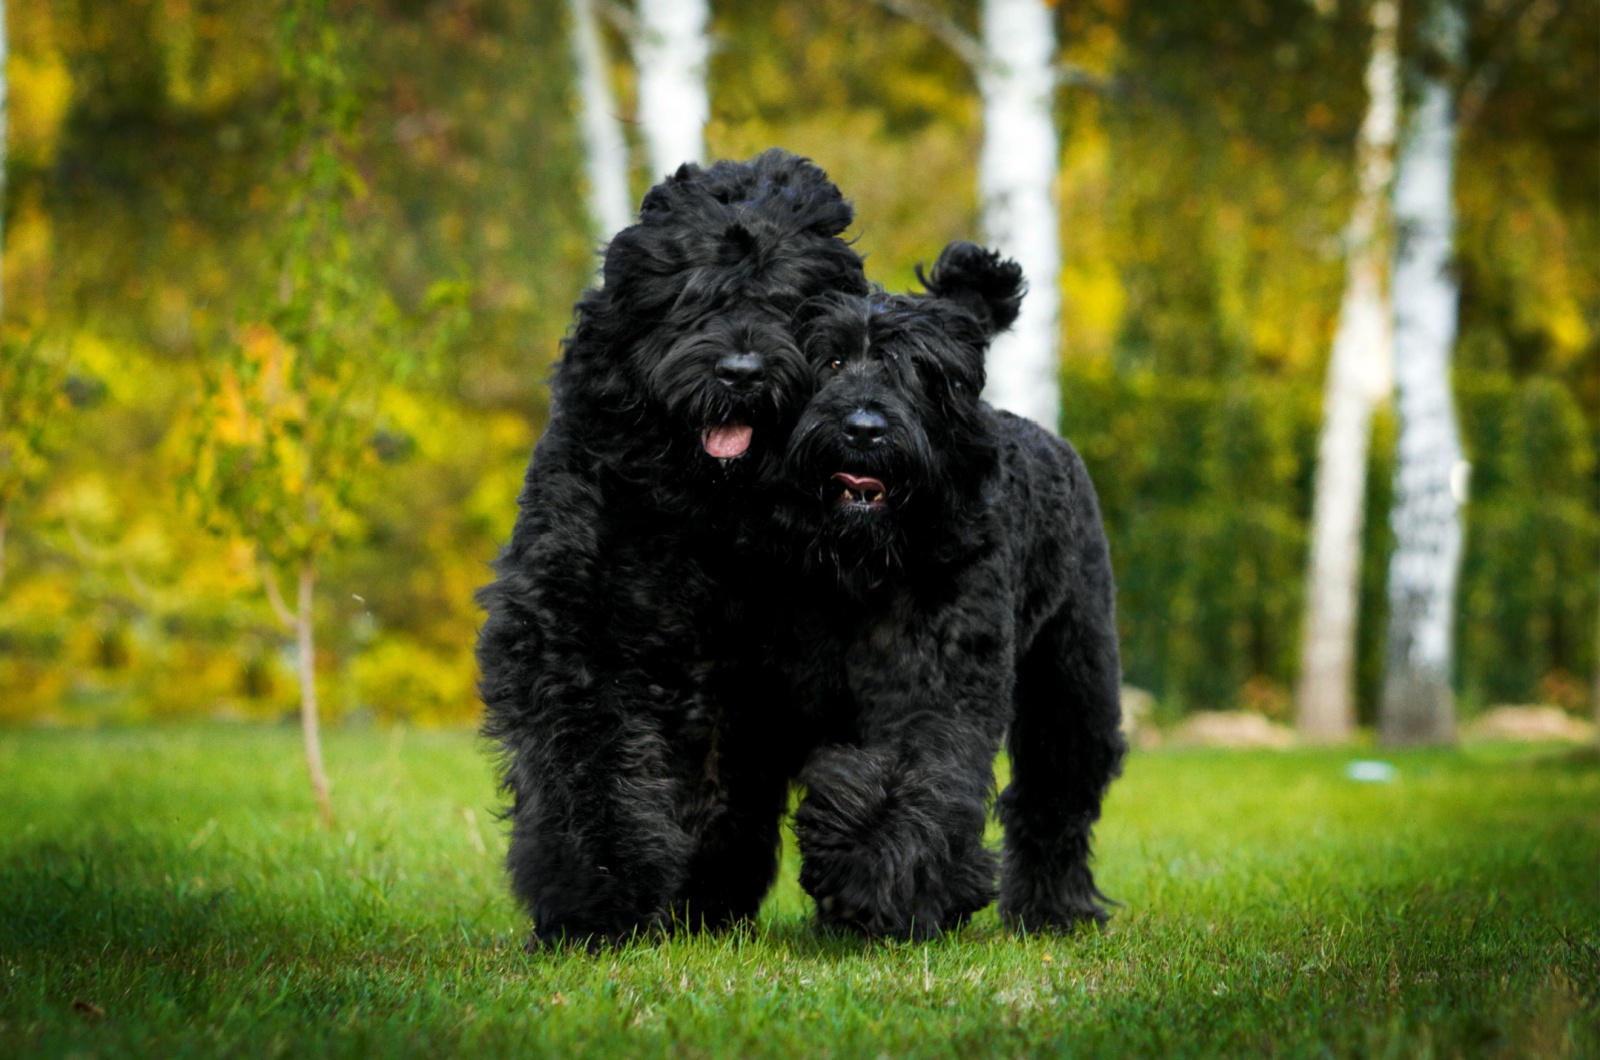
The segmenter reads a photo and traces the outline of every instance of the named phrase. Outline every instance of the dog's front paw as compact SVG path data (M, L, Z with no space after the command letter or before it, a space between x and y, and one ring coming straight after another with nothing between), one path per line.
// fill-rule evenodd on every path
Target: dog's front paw
M1107 906L1116 904L1099 891L1087 866L1079 865L1053 879L1024 878L1021 872L1013 873L1009 864L1007 875L1002 884L999 910L1002 921L1014 930L1025 933L1052 932L1070 933L1084 926L1102 927L1112 918Z
M671 920L664 905L623 886L615 876L599 876L586 879L561 879L545 887L530 907L533 917L533 930L526 947L530 951L541 949L585 948L591 952L661 935Z
M600 919L561 917L536 914L534 928L523 948L528 952L581 948L594 953L631 942L655 939L666 933L667 918L661 913L635 917L608 917Z
M995 858L981 843L983 814L981 798L962 801L909 784L870 753L850 748L813 761L805 774L809 792L796 812L795 827L801 847L801 886L816 900L819 920L824 926L846 928L874 936L926 939L962 924L994 898Z
M853 850L811 851L802 855L801 885L815 899L819 924L826 928L842 929L868 936L922 940L933 937L946 927L946 915L932 894L915 886L915 881L890 861L877 856L881 852L859 847Z
M837 859L815 859L802 864L802 885L816 901L818 922L825 928L845 929L870 937L926 940L964 925L974 913L993 900L993 861L981 855L966 867L948 866L937 881L896 876L892 868L868 856L849 867ZM832 861L824 867L818 862Z
M1098 903L1092 901L1082 905L1067 905L1018 907L1002 902L1000 909L1001 920L1010 928L1021 933L1045 933L1052 932L1071 934L1081 927L1101 927L1110 921L1110 913Z

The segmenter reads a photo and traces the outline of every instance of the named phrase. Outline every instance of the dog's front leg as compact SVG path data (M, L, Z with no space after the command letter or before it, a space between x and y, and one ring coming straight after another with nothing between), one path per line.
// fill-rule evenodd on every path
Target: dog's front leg
M512 541L495 565L500 577L479 596L488 614L478 644L486 734L500 746L512 826L507 861L513 892L533 916L536 943L619 941L665 920L685 871L690 846L678 819L683 773L662 728L659 691L627 648L655 617L648 610L628 609L606 594L604 572L629 558L603 555L597 528L606 522L601 498L585 477L548 470L530 479Z
M893 614L862 631L846 660L857 711L857 741L823 747L814 752L799 777L807 791L794 819L802 856L801 884L816 901L820 921L881 935L926 938L960 925L994 898L996 859L983 843L987 799L993 789L993 764L1007 716L1010 691L1006 631L985 627L966 612L912 610L913 619L887 630Z
M534 917L534 940L547 945L578 941L591 947L620 941L665 924L686 869L692 846L672 812L681 797L669 746L648 720L628 712L592 707L581 711L546 711L541 724L528 727L529 738L518 746L509 763L506 780L514 795L507 862L513 891Z
M872 935L925 939L960 925L995 897L996 858L982 843L986 793L990 785L970 755L920 753L907 747L834 745L818 749L801 775L808 791L794 819L802 857L800 884L816 901L819 920L825 925L847 927Z

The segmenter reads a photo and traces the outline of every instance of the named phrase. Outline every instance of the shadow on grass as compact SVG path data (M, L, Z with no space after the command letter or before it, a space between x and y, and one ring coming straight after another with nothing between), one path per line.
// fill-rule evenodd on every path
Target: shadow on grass
M235 899L228 889L207 888L193 879L151 878L150 867L172 863L172 849L164 844L101 836L69 844L53 841L19 845L0 859L0 949L16 955L41 951L56 953L89 948L147 952L180 950L201 945L210 939L239 935L244 928Z
M234 952L291 961L338 949L359 960L379 951L409 947L460 952L468 962L492 952L507 970L545 968L551 964L656 958L663 951L762 947L783 960L840 962L920 945L909 941L865 938L853 932L822 930L808 917L783 916L712 932L674 931L642 934L626 943L593 951L579 944L523 952L517 933L527 926L519 917L509 932L486 932L480 918L435 921L423 932L385 909L383 897L348 881L335 886L316 886L317 869L308 866L296 883L302 894L285 896L270 880L249 880L243 888L199 876L184 843L158 838L100 833L73 840L21 841L0 858L0 951L31 964L36 957L58 965L92 961L181 962L190 955ZM960 931L951 940L969 937Z

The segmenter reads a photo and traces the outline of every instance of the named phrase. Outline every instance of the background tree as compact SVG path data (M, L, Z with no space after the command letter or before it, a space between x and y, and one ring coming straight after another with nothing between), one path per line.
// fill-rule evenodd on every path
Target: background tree
M983 0L979 8L980 30L976 38L941 10L919 0L879 0L882 6L924 27L966 64L982 98L983 132L977 175L983 241L1022 264L1029 288L1018 319L1010 330L994 339L989 356L986 396L993 404L1031 419L1055 433L1060 430L1060 220L1054 195L1060 155L1052 101L1058 77L1054 15L1045 0Z
M384 389L414 367L413 348L396 329L398 311L371 271L355 238L352 213L365 196L364 184L350 157L358 115L355 64L327 0L291 0L279 15L278 44L285 95L280 113L283 154L278 174L282 191L281 237L260 318L245 322L209 366L190 485L215 529L247 540L256 552L263 584L275 613L294 636L305 756L322 822L329 825L334 815L320 742L314 611L318 565L333 548L355 539L360 529L359 500L379 457L374 447ZM277 579L285 569L297 586L292 608L283 598Z
M1392 522L1397 544L1389 569L1389 622L1387 664L1380 718L1382 739L1391 744L1452 742L1455 737L1453 653L1455 601L1462 550L1461 509L1468 481L1451 390L1451 363L1457 334L1459 290L1451 264L1455 223L1456 101L1454 83L1461 69L1466 28L1462 14L1450 0L1433 0L1425 15L1418 100L1410 116L1398 158L1394 200L1397 247L1394 264L1395 366L1400 422Z
M1014 327L994 340L989 354L987 396L996 405L1033 420L1053 432L1060 431L1060 221L1054 195L1060 155L1053 108L1055 37L1053 13L1043 0L984 0L981 13L984 61L977 74L984 105L984 142L978 163L983 239L1020 263L1030 286Z
M1351 153L1370 100L1362 85L1374 34L1368 4L1294 0L1055 4L1056 64L1079 89L1056 93L1062 247L1062 428L1086 456L1112 537L1128 680L1155 693L1162 715L1239 706L1288 718L1300 665L1312 496L1327 370L1348 270L1343 240L1360 188ZM0 626L0 717L86 724L227 715L269 719L295 707L299 680L246 541L211 541L170 485L194 461L186 412L220 375L219 350L276 321L276 275L284 244L283 82L273 4L40 2L8 5L11 101L4 259L6 325L107 399L79 408L11 532ZM352 534L317 557L317 689L323 713L457 723L473 718L474 591L509 524L528 453L548 415L545 378L595 260L569 5L337 0L362 102L344 155L366 192L348 197L345 225L363 281L414 314L439 276L471 277L474 309L458 352L380 391L376 453L351 496ZM1591 4L1467 4L1470 21L1456 180L1460 328L1453 385L1472 479L1454 637L1461 716L1497 703L1556 702L1588 714L1600 611L1600 322L1600 199L1600 28ZM717 0L710 28L708 157L744 157L777 143L814 157L856 202L859 243L875 279L902 290L947 241L983 232L977 165L984 144L984 104L970 63L926 26L862 0ZM1383 685L1395 420L1387 406L1373 417L1356 652L1358 718L1373 725ZM633 193L648 176L633 65L606 24L612 88L634 151ZM925 0L982 52L979 0ZM387 364L389 335L352 329L356 359ZM596 3L601 20L637 23L636 4ZM294 603L291 563L281 562L281 591ZM85 562L73 526L105 562ZM131 593L128 566L151 591Z
M709 0L637 0L638 31L634 43L639 98L638 116L646 142L652 185L687 161L702 162L705 156L704 129L710 115L707 81Z
M1372 36L1365 82L1369 101L1357 140L1358 191L1345 232L1346 278L1332 351L1327 370L1312 517L1306 615L1297 698L1299 728L1308 738L1335 741L1349 737L1356 723L1355 678L1356 643L1368 455L1374 403L1387 396L1392 376L1393 321L1384 285L1385 244L1379 236L1393 169L1393 151L1399 107L1397 36L1399 13L1397 0L1372 0Z
M45 356L38 342L6 338L0 349L0 583L4 582L7 534L15 511L38 487L48 471L50 451L61 444L61 417L67 408L64 374L55 359Z
M628 156L626 143L616 116L617 108L609 67L594 9L594 0L568 0L580 111L579 115L588 185L589 213L601 239L606 239L631 222L633 213L628 183Z
M0 585L5 581L7 536L15 510L40 484L48 470L50 450L61 444L61 418L68 407L67 377L58 358L47 356L39 341L15 337L4 328L3 269L0 269ZM7 186L9 91L7 63L10 53L6 27L6 5L0 0L0 263L4 260L5 236L4 221Z
M633 10L614 2L601 4L594 0L569 0L585 163L589 178L591 213L604 239L633 220L633 198L628 188L628 149L616 116L618 112L605 45L597 25L596 11L603 13L632 55L635 77L637 122L643 137L651 185L686 161L704 161L704 129L709 116L707 76L709 9L707 0L638 0Z

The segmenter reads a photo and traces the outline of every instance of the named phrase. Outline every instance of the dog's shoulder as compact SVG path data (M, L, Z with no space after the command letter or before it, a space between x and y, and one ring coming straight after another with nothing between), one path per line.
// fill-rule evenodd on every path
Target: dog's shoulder
M1074 478L1082 471L1083 463L1076 450L1067 439L1056 436L1035 422L1005 410L986 406L990 428L1003 464L1014 469L1016 473L1034 476Z
M1076 523L1083 512L1097 512L1098 502L1089 472L1081 456L1068 440L1057 436L1034 422L1004 410L987 409L999 456L991 502L1015 517L1050 524L1065 520Z

